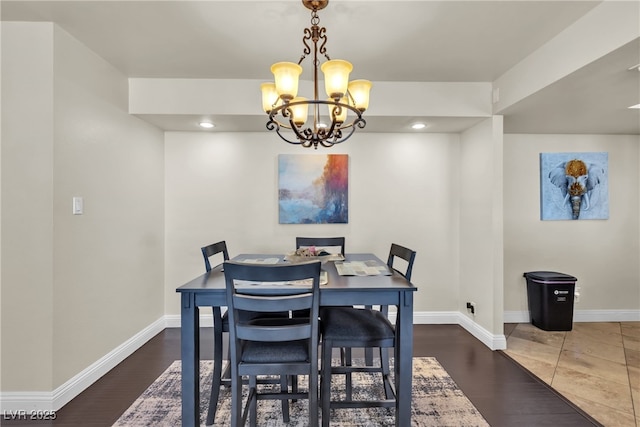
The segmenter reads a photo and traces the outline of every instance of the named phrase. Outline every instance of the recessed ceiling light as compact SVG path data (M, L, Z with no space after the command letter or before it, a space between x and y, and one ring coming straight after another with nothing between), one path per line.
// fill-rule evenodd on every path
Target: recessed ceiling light
M640 71L640 64L638 64L633 66L627 69L630 71L635 70Z
M640 104L638 104L628 107L630 109L640 109Z
M423 129L427 126L423 123L416 123L412 125L412 129L417 130Z
M212 123L208 122L200 122L199 124L202 128L206 128L208 129L213 128L216 126Z

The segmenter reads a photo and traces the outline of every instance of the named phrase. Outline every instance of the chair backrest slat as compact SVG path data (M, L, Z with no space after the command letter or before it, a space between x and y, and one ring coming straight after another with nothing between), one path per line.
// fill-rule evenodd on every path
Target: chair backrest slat
M283 334L287 336L287 340L298 340L307 339L311 337L312 332L310 324L306 323L307 324L293 325L285 327L280 326L276 327L262 326L253 326L238 325L236 330L238 339L265 342L279 342L283 341Z
M303 247L308 247L312 246L319 247L340 247L340 254L344 256L345 254L345 237L296 237L296 249Z
M300 294L272 297L261 295L244 295L237 292L234 296L234 307L240 310L269 313L270 312L280 312L288 310L309 309L312 307L312 294L307 291L303 294ZM267 287L270 285L256 285Z

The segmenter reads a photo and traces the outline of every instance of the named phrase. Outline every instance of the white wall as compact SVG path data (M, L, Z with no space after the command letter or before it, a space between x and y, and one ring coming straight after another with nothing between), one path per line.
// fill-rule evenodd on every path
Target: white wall
M575 276L581 291L580 301L575 304L575 310L585 312L582 317L588 320L590 311L593 318L637 318L640 309L639 238L639 199L637 189L640 181L639 168L640 137L613 135L505 135L504 189L505 195L504 305L505 311L518 312L528 311L524 272L540 270L558 271ZM539 154L544 152L609 152L609 188L610 215L608 220L540 221L540 171Z
M2 318L2 365L0 371L3 390L52 390L53 307L51 303L53 291L53 225L52 217L53 201L53 68L53 24L26 25L2 22L2 37L2 158L2 274L1 278L2 304L0 311Z
M457 303L457 310L468 315L485 330L495 335L503 335L502 306L502 256L503 252L502 205L503 201L502 184L503 143L502 134L502 117L495 116L480 123L462 134L460 162L460 191L459 195L460 211L459 231L460 245L460 257L459 272L460 290ZM467 302L475 303L475 315L471 315L465 306Z
M313 154L313 150L288 145L272 133L185 133L167 133L165 141L166 211L165 289L167 314L179 314L179 299L175 288L205 271L199 247L220 240L226 240L232 256L239 253L254 252L283 253L294 249L296 235L345 236L347 252L372 252L385 261L392 241L410 247L417 251L412 280L419 289L415 299L415 311L457 311L457 216L459 135L444 134L357 134L344 144L321 152L349 154L349 223L322 225L278 225L277 182L278 153Z
M54 386L58 386L78 372L78 368L89 365L156 320L163 316L163 264L164 228L163 132L127 113L128 78L56 26L55 40L54 97L55 101L54 210ZM85 215L70 215L72 196L83 196Z
M2 280L0 284L2 293L2 396L9 392L55 390L112 350L163 316L163 226L164 222L163 189L163 133L127 113L127 78L66 33L50 23L3 23L2 28ZM72 196L84 196L84 215L71 215Z

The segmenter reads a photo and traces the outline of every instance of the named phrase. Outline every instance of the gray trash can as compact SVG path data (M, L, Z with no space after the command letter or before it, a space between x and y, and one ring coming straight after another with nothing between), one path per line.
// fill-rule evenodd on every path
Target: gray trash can
M530 313L531 323L542 330L551 331L568 331L572 330L573 309L576 278L566 274L548 271L536 271L524 273L527 283L528 304Z

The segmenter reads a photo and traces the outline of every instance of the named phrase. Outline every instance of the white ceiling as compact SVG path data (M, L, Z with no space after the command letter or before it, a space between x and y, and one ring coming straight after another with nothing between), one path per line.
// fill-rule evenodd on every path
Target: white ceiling
M280 60L297 61L302 53L302 32L309 24L310 16L299 0L255 1L1 1L0 12L3 21L53 21L129 77L240 79L270 80L269 65ZM379 1L331 0L327 8L319 12L320 25L327 28L327 52L333 58L346 58L354 64L353 78L366 78L373 81L435 82L492 82L599 4L599 1L453 1ZM628 44L502 111L506 133L577 133L640 134L640 110L627 110L628 105L640 103L640 73L626 70L640 61L640 38ZM230 116L215 117L219 130L248 131L264 130L266 118ZM415 117L377 117L367 121L366 132L403 132ZM156 115L144 118L166 130L191 130L192 116ZM473 119L440 118L437 131L460 131L474 123Z

